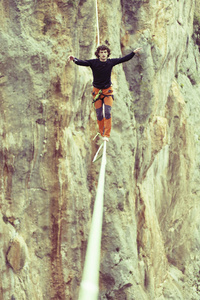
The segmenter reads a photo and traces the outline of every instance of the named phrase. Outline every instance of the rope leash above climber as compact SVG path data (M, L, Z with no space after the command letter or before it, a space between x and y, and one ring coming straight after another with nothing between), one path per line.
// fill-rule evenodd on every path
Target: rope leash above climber
M99 26L98 11L98 0L96 0L96 18L97 32L97 45L100 45L100 37Z

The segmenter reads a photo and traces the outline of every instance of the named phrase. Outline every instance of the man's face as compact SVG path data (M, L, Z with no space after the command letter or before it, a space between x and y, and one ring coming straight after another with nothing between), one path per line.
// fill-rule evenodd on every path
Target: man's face
M100 50L98 54L99 54L99 58L101 62L102 60L102 62L107 60L108 56L108 51L106 50Z

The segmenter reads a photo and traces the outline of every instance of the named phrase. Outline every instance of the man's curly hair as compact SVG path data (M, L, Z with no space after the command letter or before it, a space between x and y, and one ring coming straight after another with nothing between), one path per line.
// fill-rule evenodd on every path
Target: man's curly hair
M108 58L110 56L111 52L111 50L105 45L100 45L102 46L98 46L95 53L96 57L99 58L99 54L100 50L107 50L108 54Z

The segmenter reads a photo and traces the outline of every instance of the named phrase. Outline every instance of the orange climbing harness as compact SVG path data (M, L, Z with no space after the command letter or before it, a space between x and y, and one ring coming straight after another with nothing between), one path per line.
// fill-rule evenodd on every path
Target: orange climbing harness
M110 137L111 128L112 124L111 110L113 102L113 91L112 87L110 87L106 89L99 89L94 87L93 90L93 101L96 111L97 118L97 122L99 127L99 131L102 136Z

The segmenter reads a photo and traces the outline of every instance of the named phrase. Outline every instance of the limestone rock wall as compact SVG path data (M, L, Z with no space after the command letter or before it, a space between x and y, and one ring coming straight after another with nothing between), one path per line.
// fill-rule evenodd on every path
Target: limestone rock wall
M200 245L199 230L200 224L199 185L200 181L199 164L200 154L199 119L200 77L199 30L200 26L199 1L175 0L112 1L98 3L101 42L110 45L113 57L127 54L136 47L142 47L142 52L129 62L114 67L112 77L115 94L112 135L107 150L106 181L100 281L100 299L120 300L173 299L200 299L200 258L199 251ZM0 254L1 262L0 285L0 299L8 300L35 299L77 299L82 272L99 171L100 163L92 164L92 159L100 142L92 140L97 131L95 112L91 104L92 75L90 70L67 62L67 55L72 54L82 59L93 58L96 47L96 23L95 0L54 0L50 1L4 0L0 2L1 39L0 48L0 159Z

